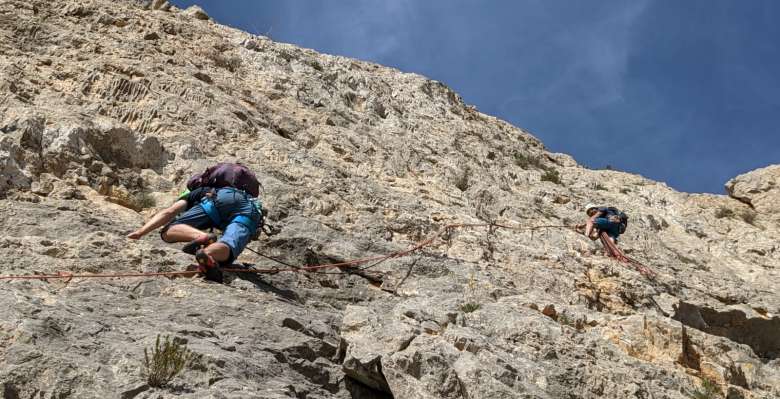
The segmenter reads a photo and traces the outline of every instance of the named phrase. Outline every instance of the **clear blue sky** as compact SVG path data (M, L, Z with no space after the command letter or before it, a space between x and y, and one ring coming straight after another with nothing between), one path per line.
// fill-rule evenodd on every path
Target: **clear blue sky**
M559 1L555 0L277 0L172 0L179 8L199 3L217 22L322 52L368 60L443 81L481 111L506 120L533 133L552 151L569 153L588 167L601 168L608 165L664 182L682 191L723 193L723 184L732 176L780 161L780 0L729 1L721 0L652 1L642 0Z

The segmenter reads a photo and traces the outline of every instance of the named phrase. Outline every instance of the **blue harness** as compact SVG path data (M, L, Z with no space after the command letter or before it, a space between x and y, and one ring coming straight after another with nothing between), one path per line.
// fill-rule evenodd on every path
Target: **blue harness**
M253 234L259 227L250 217L243 215L237 215L228 221L223 225L219 212L212 199L208 197L203 197L200 204L204 211L211 220L220 230L224 230L225 227L231 223L238 223L243 225L249 229ZM250 201L254 209L260 213L257 203L254 201Z

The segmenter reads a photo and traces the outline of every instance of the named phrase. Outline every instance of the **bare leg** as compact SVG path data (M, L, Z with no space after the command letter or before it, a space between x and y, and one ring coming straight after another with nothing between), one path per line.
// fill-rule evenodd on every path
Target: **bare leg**
M226 261L230 256L230 248L225 244L221 242L215 242L204 249L204 252L212 257L215 261L220 262Z
M163 240L170 243L181 242L187 242L192 241L204 235L204 232L193 227L185 224L177 224L170 227L162 236Z
M586 222L585 227L584 234L588 237L590 237L593 231L594 227L594 223L592 218L588 218Z

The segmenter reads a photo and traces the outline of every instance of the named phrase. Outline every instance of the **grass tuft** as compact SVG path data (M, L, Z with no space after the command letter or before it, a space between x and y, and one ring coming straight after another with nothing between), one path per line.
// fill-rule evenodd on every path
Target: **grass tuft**
M470 313L480 309L481 305L477 303L469 302L467 302L461 306L461 310L465 313Z
M700 388L693 392L693 399L716 399L722 397L721 393L716 383L713 381L705 378L702 382L702 384Z
M546 169L544 165L541 161L539 157L531 155L527 155L517 151L514 154L514 158L515 164L523 169L535 168L538 169Z
M560 175L558 171L554 169L547 169L543 175L542 173L541 180L542 181L548 181L558 185L562 184L561 180L560 179Z
M722 206L717 209L715 213L715 217L719 219L724 218L730 218L734 216L735 214L733 210Z
M166 385L190 363L195 359L195 355L188 349L183 341L175 339L171 341L167 335L161 343L159 334L156 339L155 346L151 349L151 353L144 347L144 363L147 380L148 385L152 387L162 387Z
M207 58L214 62L215 66L225 69L231 72L235 72L241 67L242 63L241 57L233 56L226 56L218 51L211 51L206 53Z
M734 218L738 217L746 223L750 224L755 226L755 220L757 216L756 212L752 210L745 210L738 213L731 209L724 206L720 206L715 212L715 217L719 219L726 218Z

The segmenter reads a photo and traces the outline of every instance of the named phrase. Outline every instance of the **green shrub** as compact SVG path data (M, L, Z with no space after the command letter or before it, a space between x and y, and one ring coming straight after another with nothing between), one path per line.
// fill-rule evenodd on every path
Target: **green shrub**
M560 176L558 171L554 169L547 169L543 175L541 177L541 181L548 181L557 184L561 184Z
M145 347L144 352L144 363L147 380L148 385L152 387L160 387L164 386L168 383L177 375L191 362L195 359L194 354L188 349L183 341L175 339L172 342L167 335L162 343L160 339L160 334L156 339L155 346L151 349L151 356Z
M477 303L469 302L467 303L466 303L461 306L461 310L465 313L470 313L480 309L481 305Z
M225 69L231 72L235 72L241 67L242 63L242 59L236 56L232 56L228 57L218 51L211 51L206 53L206 57L214 62L215 66Z
M535 156L529 155L524 154L518 151L514 152L514 158L515 164L523 169L528 169L531 167L538 169L545 169L545 167L539 158Z
M722 397L721 393L716 383L711 380L705 378L702 382L701 387L695 391L694 390L693 397L695 399L714 399Z
M607 188L603 185L599 183L600 184L596 184L594 187L595 190L603 191L607 191Z
M720 219L723 218L730 218L734 216L735 215L734 211L730 209L723 206L722 206L717 209L715 213L715 217Z
M715 217L720 219L723 218L733 218L738 217L748 224L754 225L755 219L757 215L755 211L749 210L742 211L738 214L733 210L724 206L720 206L715 212Z

